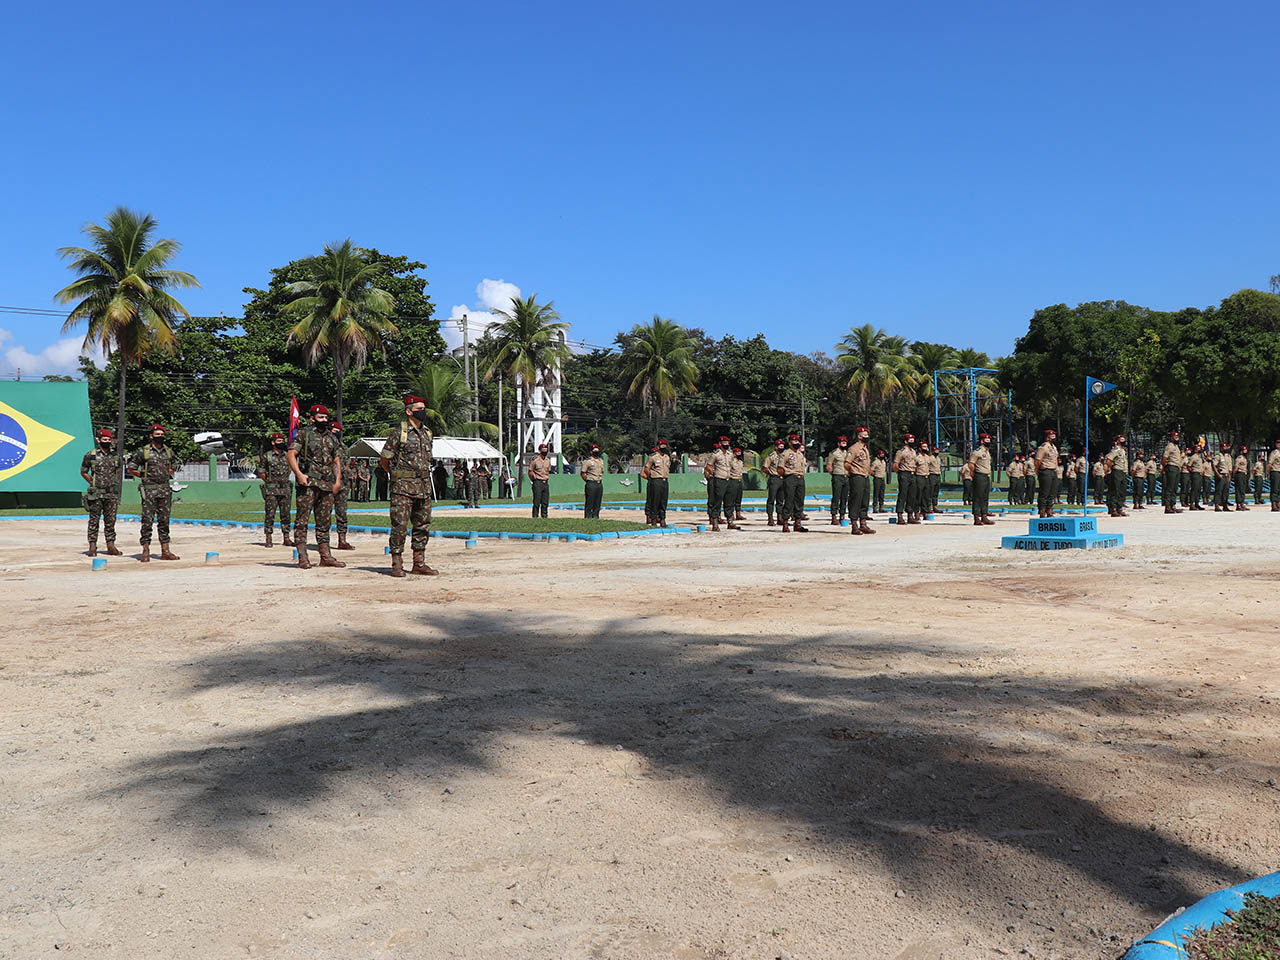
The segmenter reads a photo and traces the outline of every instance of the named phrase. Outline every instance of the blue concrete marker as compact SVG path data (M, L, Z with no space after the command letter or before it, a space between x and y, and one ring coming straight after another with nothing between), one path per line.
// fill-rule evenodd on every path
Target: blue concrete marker
M391 552L390 546L385 544L384 549L384 554L389 555Z
M218 561L219 556L219 552L205 552L205 563L207 564Z
M698 533L706 533L707 529L706 525L702 524L698 524L696 528Z
M467 539L464 543L465 549L472 549L476 547L478 543L478 541L474 539Z
M293 559L298 559L299 555L298 550L295 548L293 551Z
M107 566L107 562L106 558L92 558L92 571L96 572L105 570Z
M1123 534L1104 535L1098 531L1096 517L1064 516L1047 518L1030 518L1028 536L1003 536L1001 543L1002 548L1024 550L1093 549L1104 549L1122 546L1124 542Z

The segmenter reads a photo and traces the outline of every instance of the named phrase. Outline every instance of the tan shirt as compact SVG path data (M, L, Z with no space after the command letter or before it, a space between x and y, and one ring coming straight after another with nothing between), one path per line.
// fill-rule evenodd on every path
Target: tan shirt
M1019 479L1024 477L1026 469L1024 462L1018 461L1013 461L1008 465L1007 474L1010 479Z
M1252 477L1263 477L1265 472L1265 463L1261 460L1256 460L1252 468Z
M971 453L969 463L972 467L975 474L980 474L989 475L991 472L991 458L989 450L984 447L980 446Z
M931 455L926 453L919 453L916 457L916 464L914 472L916 476L928 476L930 471L930 465Z
M1099 477L1103 476L1105 472L1102 460L1097 460L1092 467L1091 472L1094 477Z
M1147 466L1146 461L1140 458L1135 458L1130 467L1130 475L1139 478L1145 478L1147 474Z
M873 468L870 451L866 444L860 441L855 441L848 450L845 465L846 470L849 475L864 477L869 476Z
M744 466L744 461L735 455L730 458L729 469L729 479L734 480L740 480L743 478Z
M551 470L551 462L549 456L545 457L539 455L530 462L528 469L528 476L533 480L543 481L548 480Z
M1213 457L1207 455L1202 457L1201 472L1202 476L1207 478L1212 477L1214 472L1213 463Z
M734 459L733 454L721 448L717 448L712 455L708 465L710 469L710 476L719 479L728 479L730 475L730 461Z
M1124 473L1128 471L1128 458L1125 449L1117 443L1106 456L1105 460L1110 466L1112 470Z
M1243 455L1239 455L1235 458L1234 465L1234 469L1236 473L1247 473L1249 468L1248 458Z
M837 448L828 455L826 462L826 471L834 476L843 476L847 475L847 460L849 456L849 450Z
M1269 472L1276 472L1280 471L1280 448L1272 451L1267 460L1267 468Z
M1046 441L1037 448L1034 459L1036 469L1041 470L1052 469L1057 470L1059 454L1056 445L1048 441Z
M1075 459L1068 459L1065 469L1065 476L1070 479L1075 479L1077 476L1077 465Z
M1184 457L1182 451L1177 444L1170 442L1165 447L1162 459L1163 466L1174 466L1182 469Z
M763 470L766 474L772 476L782 476L781 459L784 451L780 452L776 448L765 458Z
M895 472L899 472L911 474L915 470L917 455L915 451L908 447L904 446L895 453L893 461L893 468Z
M649 479L665 479L669 477L670 471L670 456L659 452L651 455L646 464Z
M1228 475L1232 472L1233 461L1229 453L1221 451L1214 456L1213 466L1216 473L1223 476Z
M1147 461L1147 476L1154 476L1158 475L1160 468L1154 456L1150 456Z
M878 457L872 461L871 470L871 475L876 478L885 479L887 475L887 462Z
M807 467L807 458L802 450L788 449L784 454L781 461L782 472L784 476L803 476Z
M1194 453L1185 459L1182 465L1183 471L1189 473L1201 473L1203 468L1204 462L1203 458L1198 453Z
M598 457L590 457L583 461L580 467L581 476L584 481L602 481L604 470L604 462L602 458Z
M942 471L941 468L941 460L939 456L935 454L930 454L930 475L935 475L940 476Z
M972 480L974 469L972 463L967 461L966 463L962 465L959 472L962 480Z

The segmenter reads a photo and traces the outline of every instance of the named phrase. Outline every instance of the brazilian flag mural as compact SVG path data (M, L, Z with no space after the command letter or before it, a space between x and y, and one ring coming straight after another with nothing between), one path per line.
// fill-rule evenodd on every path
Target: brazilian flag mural
M18 381L0 383L0 494L14 492L79 492L86 488L79 471L82 455L94 446L89 412L87 384L82 382L52 382Z

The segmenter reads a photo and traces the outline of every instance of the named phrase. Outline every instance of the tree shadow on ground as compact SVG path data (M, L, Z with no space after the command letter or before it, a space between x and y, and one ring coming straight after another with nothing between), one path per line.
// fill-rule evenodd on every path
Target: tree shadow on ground
M394 707L330 714L252 731L209 749L173 751L135 766L127 790L163 791L177 798L173 818L223 843L249 834L263 809L300 806L325 795L336 782L388 769L425 779L496 765L490 748L508 734L564 737L631 750L647 759L654 778L697 778L720 802L791 822L806 821L820 839L873 853L903 883L924 891L968 891L976 902L1032 893L1040 877L1013 882L995 854L1010 848L1073 871L1152 911L1203 896L1207 880L1235 883L1247 878L1238 869L1155 829L1109 815L1097 799L1108 788L1123 790L1127 774L1122 746L1108 749L1106 762L1086 764L1055 758L1063 724L1038 731L1036 717L1067 713L1091 743L1108 729L1130 731L1145 718L1179 710L1175 695L1138 687L1032 683L1012 677L975 677L944 669L909 672L871 669L886 659L941 652L856 632L791 639L740 634L685 636L664 620L556 621L510 613L432 613L405 635L356 634L337 642L288 640L192 663L195 690L237 685L249 688L360 688L401 701ZM1180 778L1186 762L1174 747L1145 742L1135 747Z

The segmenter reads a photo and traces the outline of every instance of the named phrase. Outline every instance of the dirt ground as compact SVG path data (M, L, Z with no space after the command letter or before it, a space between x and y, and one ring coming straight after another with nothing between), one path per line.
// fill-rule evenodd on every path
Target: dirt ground
M1025 520L979 529L958 518L854 538L815 521L812 534L784 536L754 521L744 533L652 537L609 543L432 542L430 557L443 576L397 581L385 575L382 538L358 536L346 570L295 570L284 547L267 552L258 532L175 527L176 564L118 558L92 574L76 521L0 521L4 629L0 638L0 957L221 958L876 958L958 960L1010 956L1111 959L1173 909L1218 888L1277 868L1280 515L1238 514L1141 515L1100 524L1129 538L1123 550L1029 555L996 549L1000 534L1025 530Z

